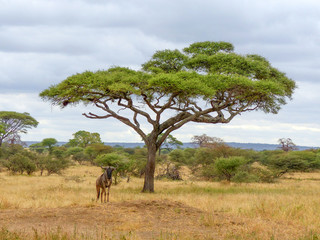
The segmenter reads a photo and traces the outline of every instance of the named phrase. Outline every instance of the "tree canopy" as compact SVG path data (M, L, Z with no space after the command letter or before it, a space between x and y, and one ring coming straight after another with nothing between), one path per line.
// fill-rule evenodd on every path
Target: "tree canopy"
M219 145L224 144L224 143L223 139L216 137L212 137L205 135L207 134L204 134L200 135L196 135L191 138L193 139L191 139L194 144L199 146L200 147L206 147L214 145Z
M279 146L280 144L279 148L286 152L294 150L297 150L298 149L291 139L289 138L281 138L278 140Z
M12 111L0 111L0 145L1 147L3 141L8 140L12 137L16 137L21 133L27 133L27 130L33 127L37 127L38 123L33 117L31 117L29 113L20 113Z
M84 148L91 144L100 143L102 143L99 133L91 133L87 131L81 130L82 131L78 131L75 133L73 135L74 138L69 140L68 145L69 145L73 147L82 147Z
M57 146L55 145L59 142L54 138L46 138L42 140L41 145L49 150L49 154L53 154L52 153L54 146Z
M88 71L70 76L59 84L52 86L40 93L41 98L61 107L82 103L94 105L103 112L90 113L83 113L86 117L96 119L115 118L133 129L142 137L148 148L149 153L146 168L144 191L153 191L153 179L155 164L155 153L171 132L178 129L189 122L204 123L227 123L240 113L256 110L261 110L267 113L277 113L287 99L291 99L296 83L274 67L263 57L256 55L242 55L234 53L232 44L225 42L207 42L193 43L182 51L176 50L169 50L157 51L148 62L144 63L141 70L133 70L122 67L112 67L106 70L101 70L94 72ZM145 123L151 125L151 131L146 133L140 125Z

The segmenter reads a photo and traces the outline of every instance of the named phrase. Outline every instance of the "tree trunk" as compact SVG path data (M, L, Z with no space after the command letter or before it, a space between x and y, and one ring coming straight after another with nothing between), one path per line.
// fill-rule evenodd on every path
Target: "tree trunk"
M147 146L148 150L148 158L145 170L145 175L144 186L142 192L154 192L154 182L155 164L157 149L156 144L154 141L153 143L149 143Z

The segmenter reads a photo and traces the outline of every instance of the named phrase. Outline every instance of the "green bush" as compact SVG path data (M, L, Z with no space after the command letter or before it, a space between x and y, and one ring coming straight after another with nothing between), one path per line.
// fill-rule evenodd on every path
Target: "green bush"
M89 162L90 158L88 155L83 152L77 152L79 153L75 153L73 156L73 159L79 163L80 165L86 163L84 162Z
M217 176L216 171L214 163L213 163L209 165L205 165L207 166L201 168L201 176L208 180L209 179L217 179L218 181L218 174Z
M214 161L214 160L219 157L216 153L216 152L211 149L207 148L201 148L197 149L197 150L195 154L195 158L198 165L199 164L203 166L205 165L209 165L215 162Z
M71 147L67 149L66 155L69 156L77 154L75 153L83 152L84 150L84 148L80 147Z
M52 155L57 158L62 158L66 156L67 154L67 148L63 146L58 146L60 147L54 147L52 151Z
M28 157L21 154L22 153L18 153L14 155L11 155L7 160L3 162L4 166L8 168L8 170L14 173L18 173L23 174L24 171L26 171L28 175L29 175L36 171L36 166L34 162Z
M29 149L38 153L42 153L47 149L41 144L43 143L36 143L31 145L30 144Z
M277 176L276 176L275 172L274 172L267 167L262 165L257 162L256 162L250 165L250 172L258 177L259 181L259 182L263 182L270 183L274 182Z
M214 167L216 172L219 177L224 178L228 181L231 181L231 178L234 177L240 167L245 165L248 161L245 158L241 157L231 157L227 158L219 158L215 160Z
M101 143L94 143L89 145L85 148L84 152L89 158L89 160L92 164L94 160L95 159L100 155L110 153L113 151L112 147L110 146L105 145Z
M44 169L47 170L47 174L50 175L54 173L59 174L61 174L61 171L69 167L70 163L67 159L61 158L63 159L57 159L50 156L47 156L44 163Z
M315 169L320 169L320 154L319 156L316 150L295 151L285 152L281 150L274 151L264 151L259 154L259 160L263 165L267 166L275 171L279 177L280 176L288 172L292 172L299 171L303 172L317 170Z
M277 173L278 177L288 172L294 172L299 171L304 172L312 170L319 169L320 163L320 159L317 159L317 155L316 154L309 151L293 151L291 152L283 152L279 154L273 155L266 161L266 165L273 169Z
M129 156L129 157L132 162L132 166L131 173L136 176L140 177L144 174L145 170L146 162L148 154L147 149L148 148L135 148L134 154Z

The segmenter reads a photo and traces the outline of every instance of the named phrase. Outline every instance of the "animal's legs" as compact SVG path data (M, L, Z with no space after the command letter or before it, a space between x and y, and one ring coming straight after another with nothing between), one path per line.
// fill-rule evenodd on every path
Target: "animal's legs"
M96 202L97 202L100 196L100 188L97 184L96 186L97 196Z
M107 202L109 202L109 197L110 185L108 188L107 198Z
M106 189L104 189L104 203L106 203Z
M102 188L101 195L101 203L103 203L103 196L104 198L104 202L106 202L106 189L104 188Z

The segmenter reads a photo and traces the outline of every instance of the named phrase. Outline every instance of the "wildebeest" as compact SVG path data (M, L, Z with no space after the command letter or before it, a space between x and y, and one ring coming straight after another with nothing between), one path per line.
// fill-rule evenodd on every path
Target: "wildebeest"
M104 196L104 202L106 202L106 188L108 189L107 198L107 202L109 202L109 193L112 182L112 172L116 169L113 167L109 167L111 166L105 167L101 166L101 168L105 170L103 174L97 178L96 183L97 197L96 201L98 201L100 194L100 188L102 189L101 194L101 204L103 201L103 194Z

